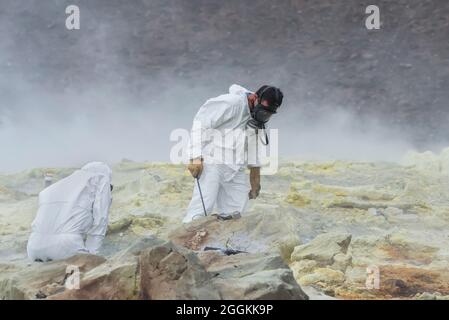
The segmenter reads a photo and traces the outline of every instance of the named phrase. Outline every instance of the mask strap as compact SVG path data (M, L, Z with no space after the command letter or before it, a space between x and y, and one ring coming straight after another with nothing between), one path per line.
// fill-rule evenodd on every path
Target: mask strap
M263 102L262 101L262 99L263 95L267 92L267 90L271 88L270 86L267 86L262 92L260 95L261 96L257 98L259 98L259 103Z
M265 124L264 125L263 123L262 128L265 134L265 142L261 140L261 143L265 146L267 146L269 144L269 140L268 135L266 131Z

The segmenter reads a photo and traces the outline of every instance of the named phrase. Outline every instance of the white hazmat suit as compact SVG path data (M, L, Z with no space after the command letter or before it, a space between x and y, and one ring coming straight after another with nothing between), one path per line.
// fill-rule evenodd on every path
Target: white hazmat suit
M208 100L199 110L194 119L189 147L191 159L202 157L204 161L203 171L199 179L201 189L207 214L210 215L216 206L219 215L225 217L244 213L249 199L248 195L250 188L249 178L245 171L246 167L256 167L261 166L256 162L250 165L247 160L247 141L244 136L248 136L248 130L247 123L251 117L247 96L251 92L240 86L235 84L230 87L229 93ZM205 217L198 186L195 180L194 192L183 223L188 223L197 218ZM205 132L211 129L215 130L215 134L220 134L224 139L210 139ZM226 143L232 140L232 136L236 137L232 143Z
M40 192L39 197L39 208L36 216L32 224L32 230L27 247L28 256L32 260L46 261L66 258L79 253L87 253L96 254L101 246L107 230L109 209L111 204L111 186L112 171L106 164L99 162L93 162Z

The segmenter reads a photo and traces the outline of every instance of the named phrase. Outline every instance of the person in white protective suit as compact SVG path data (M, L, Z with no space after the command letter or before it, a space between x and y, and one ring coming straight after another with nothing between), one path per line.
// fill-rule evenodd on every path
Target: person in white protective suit
M107 230L109 210L112 200L111 193L113 188L111 183L112 171L106 164L99 162L91 162L67 177L57 182L40 192L39 197L39 207L35 218L32 224L32 230L27 247L28 257L34 261L46 261L62 259L81 253L97 254L101 246Z
M260 163L257 158L253 162L248 161L248 148L249 136L257 136L253 141L259 141L257 134L259 129L265 129L265 125L282 103L283 95L280 89L272 86L263 86L254 93L234 83L230 88L228 93L208 100L199 110L194 119L189 147L190 157L188 169L196 180L191 201L188 207L186 216L182 219L184 223L212 214L215 207L217 208L217 218L224 220L239 218L246 208L249 199L254 199L258 197L260 190ZM250 176L249 180L245 170L248 166L250 170ZM208 130L211 134L207 134Z

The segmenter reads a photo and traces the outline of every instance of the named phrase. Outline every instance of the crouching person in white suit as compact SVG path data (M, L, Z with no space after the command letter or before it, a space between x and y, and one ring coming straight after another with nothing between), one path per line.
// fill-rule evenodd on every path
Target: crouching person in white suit
M99 162L92 162L65 178L45 189L39 195L39 208L36 216L32 224L32 230L27 247L28 257L34 261L47 261L67 258L80 253L97 254L101 246L107 230L109 210L112 200L111 194L112 188L111 182L112 176L112 171L106 164Z

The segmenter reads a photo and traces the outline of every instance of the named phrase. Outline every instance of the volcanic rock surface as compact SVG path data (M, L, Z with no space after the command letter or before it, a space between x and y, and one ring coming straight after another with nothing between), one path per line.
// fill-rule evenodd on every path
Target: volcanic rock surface
M81 255L66 260L47 263L30 263L26 257L26 243L37 207L37 195L43 188L43 175L51 170L56 180L70 174L74 169L34 169L15 174L0 176L0 299L262 299L266 298L289 299L446 299L449 294L449 235L448 231L449 221L449 148L438 155L431 153L408 153L401 163L283 161L276 175L262 176L262 190L259 199L251 201L249 210L239 220L219 221L210 216L186 225L180 224L193 189L193 181L184 167L160 163L138 163L126 160L113 166L114 189L109 228L100 256ZM80 290L67 290L67 265L78 266L81 275ZM379 278L379 287L368 286L367 281L372 270ZM233 255L224 255L226 248L243 252ZM206 247L224 249L204 251Z

